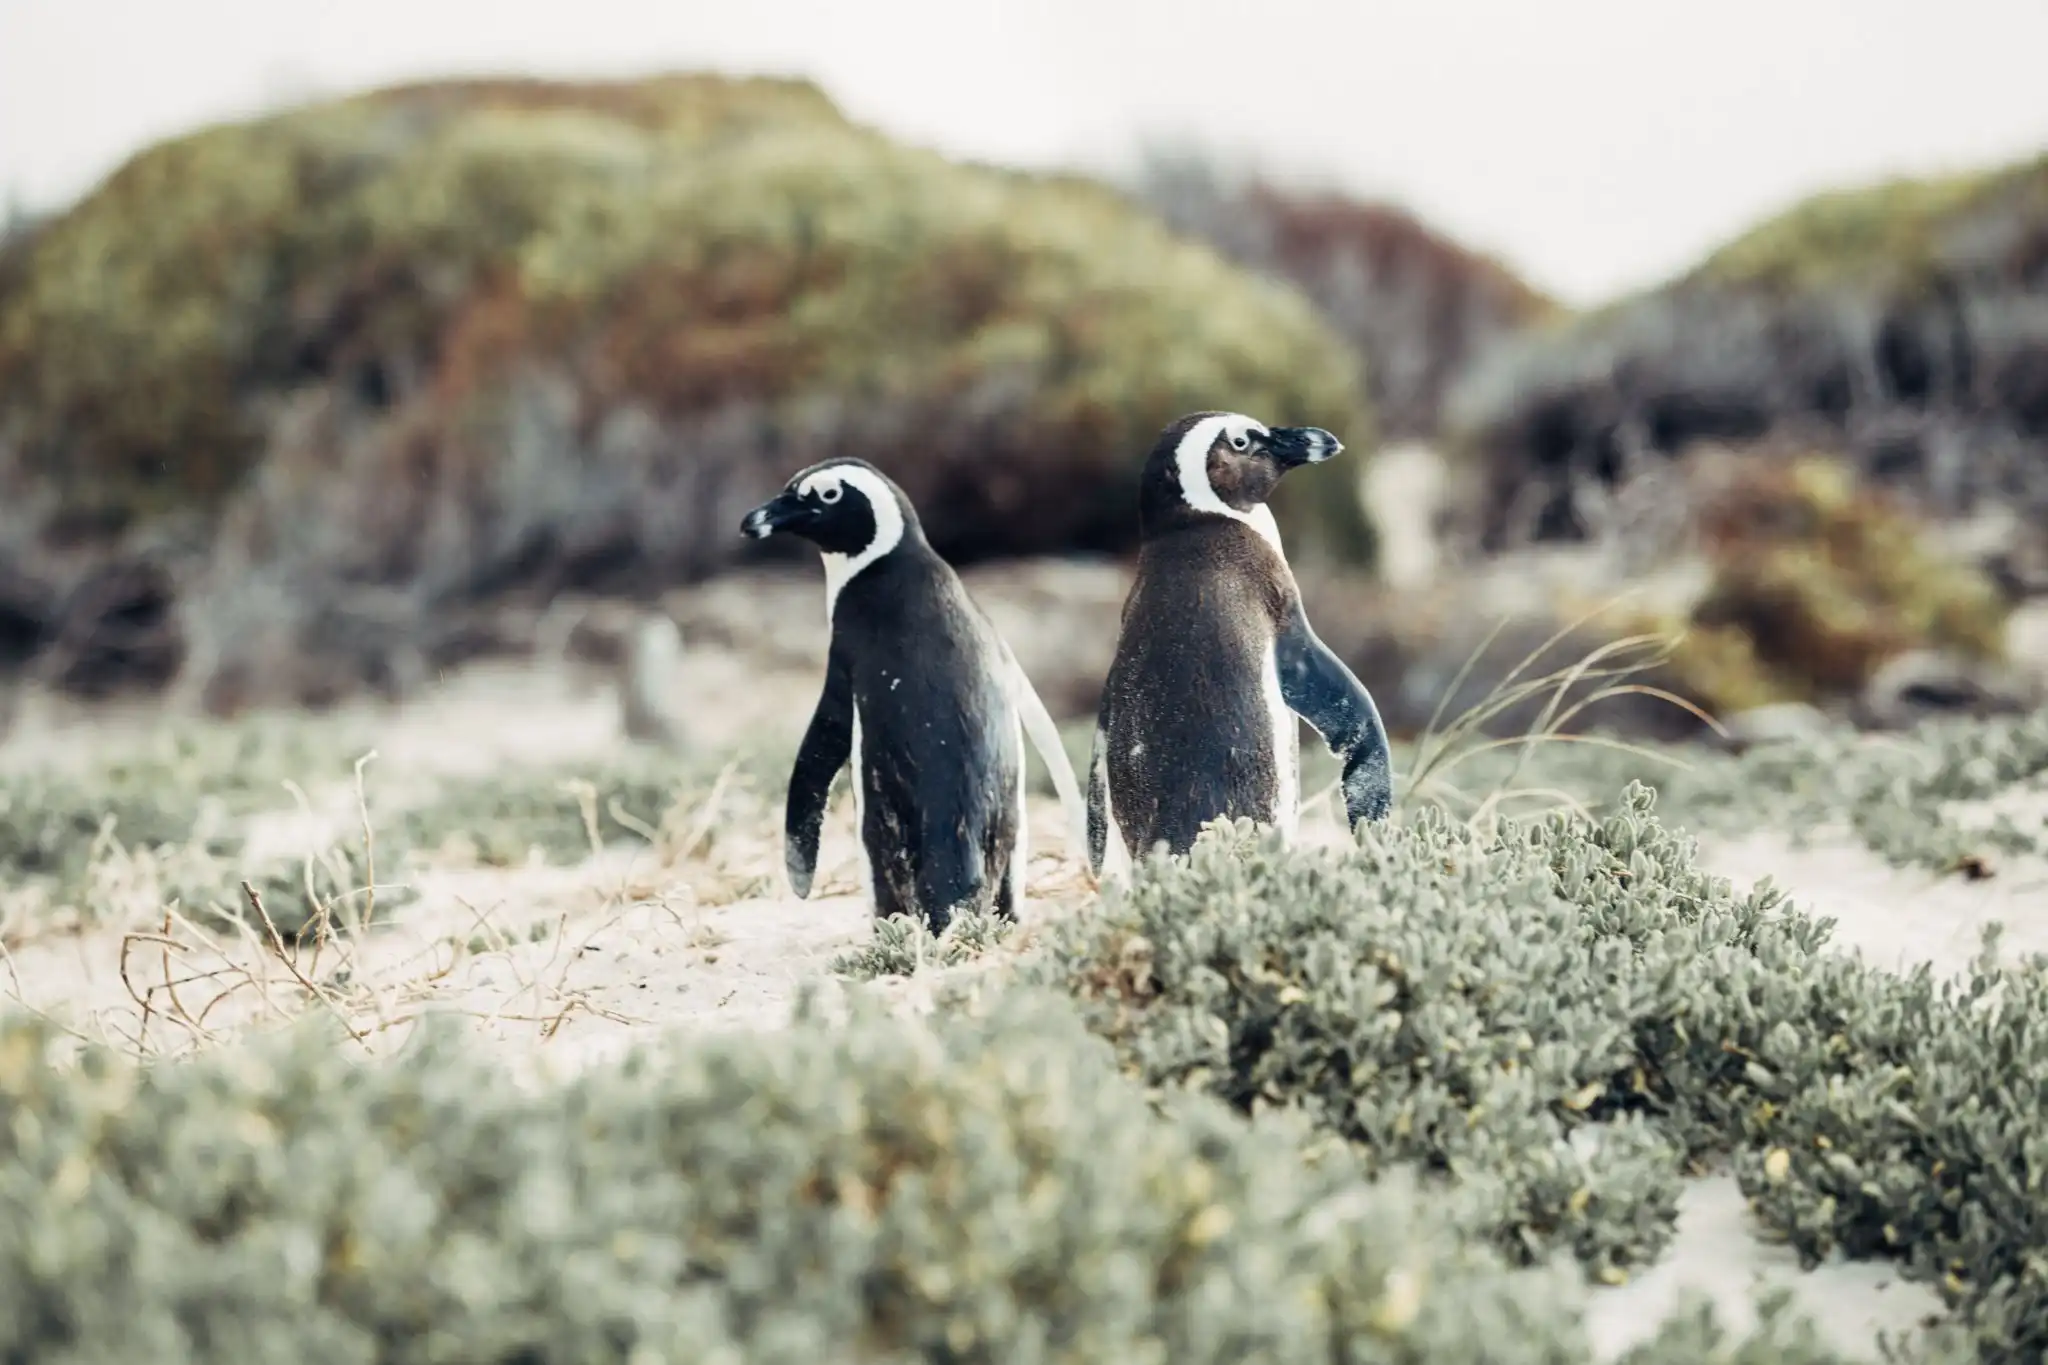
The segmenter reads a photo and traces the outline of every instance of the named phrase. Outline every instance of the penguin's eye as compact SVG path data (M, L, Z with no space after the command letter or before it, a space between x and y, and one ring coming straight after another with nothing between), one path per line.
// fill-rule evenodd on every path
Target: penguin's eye
M1242 452L1248 449L1250 443L1248 434L1241 432L1230 435L1229 442L1230 446L1237 451Z
M840 499L843 491L838 485L828 485L820 489L819 494L820 501L828 505L837 503Z

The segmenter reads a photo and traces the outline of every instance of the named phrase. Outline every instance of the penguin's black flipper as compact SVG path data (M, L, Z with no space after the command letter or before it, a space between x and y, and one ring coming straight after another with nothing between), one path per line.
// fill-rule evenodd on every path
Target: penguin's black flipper
M821 829L833 781L850 756L853 741L854 709L851 673L841 649L835 646L829 652L823 689L795 759L788 788L785 821L785 864L793 891L799 899L808 897L816 862Z
M1297 600L1276 639L1276 659L1282 696L1288 707L1313 727L1343 763L1342 784L1349 824L1386 818L1392 806L1391 764L1387 734L1371 695L1347 666L1316 636Z

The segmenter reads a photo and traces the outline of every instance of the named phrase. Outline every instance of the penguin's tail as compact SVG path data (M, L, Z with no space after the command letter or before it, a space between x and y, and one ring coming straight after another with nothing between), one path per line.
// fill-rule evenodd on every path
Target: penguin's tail
M1094 872L1089 864L1086 805L1057 728L1038 694L1005 641L1003 650L1013 681L1013 695L1026 733L1048 769L1069 826L1069 839L1081 858L1091 884L1095 882Z

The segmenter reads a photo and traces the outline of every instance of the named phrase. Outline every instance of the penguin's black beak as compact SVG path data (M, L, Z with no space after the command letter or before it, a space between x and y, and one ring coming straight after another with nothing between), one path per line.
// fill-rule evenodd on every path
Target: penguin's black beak
M1283 470L1326 461L1342 451L1343 445L1332 433L1317 427L1270 428L1266 444Z
M786 492L747 513L740 526L744 535L758 539L767 538L806 516L806 508L793 494Z

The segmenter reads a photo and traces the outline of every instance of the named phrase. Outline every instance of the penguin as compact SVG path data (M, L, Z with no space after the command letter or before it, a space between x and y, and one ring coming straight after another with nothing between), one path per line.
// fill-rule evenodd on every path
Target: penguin
M814 543L823 558L830 639L823 687L791 771L785 809L785 866L795 895L808 898L830 787L850 760L856 815L876 915L914 914L936 935L962 912L995 913L1014 920L1022 903L1028 850L1024 742L1027 734L1051 773L1078 848L1085 847L1085 812L1080 788L1052 720L1009 647L948 564L929 545L910 501L893 481L866 461L839 457L800 470L777 497L745 514L741 532L757 539L785 532Z
M1368 691L1316 635L1308 620L1267 499L1288 470L1329 460L1343 449L1335 435L1316 427L1271 428L1244 414L1199 411L1167 426L1148 455L1140 476L1139 557L1098 713L1089 773L1087 838L1091 873L1122 868L1160 843L1172 854L1186 854L1204 824L1219 817L1248 818L1277 827L1290 843L1299 831L1299 717L1309 722L1343 763L1342 787L1349 823L1386 818L1393 796L1386 728Z

